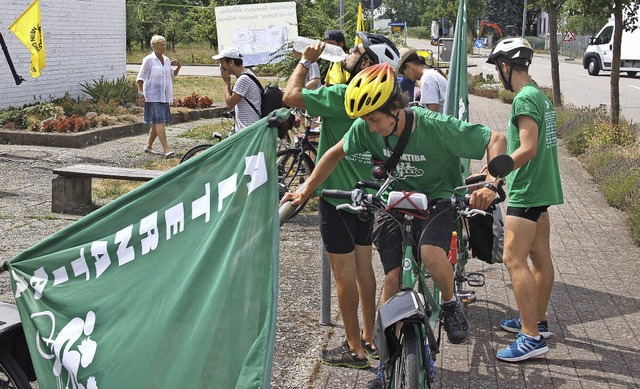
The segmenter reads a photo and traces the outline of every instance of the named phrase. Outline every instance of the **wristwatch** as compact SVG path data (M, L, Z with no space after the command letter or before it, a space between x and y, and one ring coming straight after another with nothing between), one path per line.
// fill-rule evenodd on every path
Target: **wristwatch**
M310 69L311 65L310 61L306 60L300 60L299 63L303 65L306 69Z
M496 186L495 186L491 183L487 183L483 185L483 187L488 188L495 192L499 191L498 190Z

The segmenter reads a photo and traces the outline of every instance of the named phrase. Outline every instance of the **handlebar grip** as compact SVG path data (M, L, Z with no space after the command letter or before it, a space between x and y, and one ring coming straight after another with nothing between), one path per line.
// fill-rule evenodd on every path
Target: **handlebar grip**
M351 191L347 191L335 189L325 189L323 190L322 191L322 197L325 197L339 199L351 199L352 197L352 193Z
M381 185L380 183L373 181L366 180L362 180L361 182L360 180L356 186L358 188L367 188L371 189L378 190L380 189Z
M480 175L471 176L466 178L465 181L465 185L469 185L481 182L486 180L486 175L484 174L478 174Z

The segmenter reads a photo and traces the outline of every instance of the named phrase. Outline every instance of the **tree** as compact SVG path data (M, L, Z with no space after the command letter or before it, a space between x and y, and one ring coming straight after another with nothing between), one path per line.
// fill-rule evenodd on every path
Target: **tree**
M513 25L520 26L522 22L523 8L524 2L521 0L486 0L486 9L484 19L491 22L499 24L503 31L505 31L507 25Z
M553 102L555 106L561 106L562 103L561 98L559 70L558 45L557 35L558 27L558 15L561 13L565 0L534 0L531 4L539 6L548 13L549 18L550 49L552 82L553 94Z
M443 17L447 20L452 22L456 20L459 2L458 1L442 0L432 0L427 8L421 16L422 25L429 26L431 25L431 21L440 21ZM467 0L467 20L468 36L475 37L477 28L476 21L480 20L483 16L485 11L485 4L484 0ZM449 26L441 26L445 28Z

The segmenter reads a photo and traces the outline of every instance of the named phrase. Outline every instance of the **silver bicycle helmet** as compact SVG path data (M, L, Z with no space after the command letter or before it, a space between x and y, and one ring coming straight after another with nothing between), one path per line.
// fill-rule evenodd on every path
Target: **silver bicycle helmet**
M533 49L527 40L523 38L508 38L500 41L492 51L488 58L487 62L491 64L495 64L496 60L500 57L504 56L508 62L515 63L528 67L532 61L533 55Z
M368 32L356 32L357 36L361 39L366 52L373 62L377 64L388 63L395 72L400 60L399 52L395 44L386 37L382 35Z

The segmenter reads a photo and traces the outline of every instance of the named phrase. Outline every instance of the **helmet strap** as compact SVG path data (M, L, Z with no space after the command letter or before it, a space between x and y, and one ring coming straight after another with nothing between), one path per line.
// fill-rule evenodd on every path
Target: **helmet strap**
M513 71L513 69L509 63L509 70L508 79L505 75L502 66L505 62L499 62L499 64L498 69L505 88L509 91L514 92L513 87L511 83Z
M400 110L398 110L394 116L393 114L395 121L393 129L389 136L393 136L397 132L399 120L399 114ZM385 137L385 141L387 137ZM388 115L391 116L393 115Z
M366 53L360 56L360 57L354 65L353 69L351 70L344 68L344 61L342 68L346 71L350 73L350 76L346 83L347 84L349 84L354 77L360 72L360 68L364 59L369 59L369 58Z

